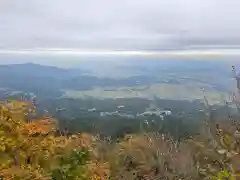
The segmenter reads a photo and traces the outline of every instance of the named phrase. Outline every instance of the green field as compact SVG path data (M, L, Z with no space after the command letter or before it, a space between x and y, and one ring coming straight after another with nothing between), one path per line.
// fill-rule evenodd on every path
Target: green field
M83 91L71 90L70 89L64 90L64 97L77 98L86 98L91 97L99 99L104 99L108 98L112 99L119 98L132 98L136 97L143 98L151 98L155 95L157 97L165 99L188 100L203 99L204 95L208 98L209 102L213 104L218 103L220 102L221 98L224 94L225 98L227 95L226 93L222 93L210 88L203 93L204 92L201 92L200 88L192 85L180 85L163 83L161 84L154 84L150 86L141 86L127 87L115 88L111 88L111 90L106 90L110 88L96 88L92 90Z

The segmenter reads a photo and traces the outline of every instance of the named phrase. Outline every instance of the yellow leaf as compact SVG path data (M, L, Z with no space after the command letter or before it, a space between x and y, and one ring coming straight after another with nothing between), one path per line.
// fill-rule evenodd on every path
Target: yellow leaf
M6 149L5 145L1 145L3 146L0 146L0 151L4 152Z
M229 149L231 146L231 136L229 134L225 134L224 139L225 144Z

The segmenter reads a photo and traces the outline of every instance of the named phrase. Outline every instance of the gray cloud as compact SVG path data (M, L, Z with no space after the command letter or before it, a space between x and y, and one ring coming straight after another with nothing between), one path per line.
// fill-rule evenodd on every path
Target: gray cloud
M232 48L240 45L240 1L236 0L21 0L0 0L0 47L5 49L18 48L68 48L91 49L130 50L153 50L199 48L220 46L224 48Z

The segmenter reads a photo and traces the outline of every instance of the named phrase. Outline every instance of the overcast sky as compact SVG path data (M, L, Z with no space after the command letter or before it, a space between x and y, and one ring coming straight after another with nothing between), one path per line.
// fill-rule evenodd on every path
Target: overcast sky
M97 51L102 50L145 51L150 50L163 50L200 49L235 49L240 47L240 0L0 0L0 49L27 49L42 48L46 49L57 48L80 49Z

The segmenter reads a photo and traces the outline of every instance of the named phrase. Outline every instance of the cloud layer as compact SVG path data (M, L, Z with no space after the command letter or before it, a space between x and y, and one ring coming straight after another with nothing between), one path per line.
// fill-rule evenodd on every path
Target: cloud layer
M240 46L240 1L236 0L27 0L23 1L15 0L0 0L0 49L6 49L59 48L81 49L88 50L100 50L105 49L109 50L138 51L148 51L194 49L238 49Z

